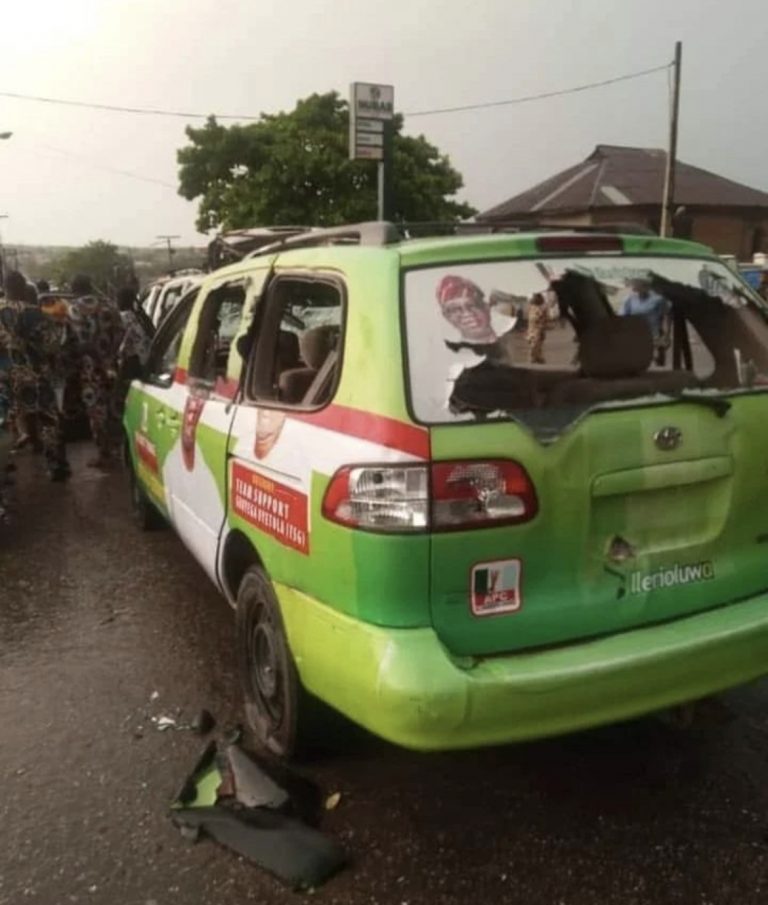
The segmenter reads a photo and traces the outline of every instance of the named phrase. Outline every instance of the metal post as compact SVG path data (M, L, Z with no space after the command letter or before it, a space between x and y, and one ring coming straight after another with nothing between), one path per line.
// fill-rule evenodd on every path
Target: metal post
M682 52L682 44L679 40L675 45L675 54L673 72L673 93L669 143L666 165L664 189L660 227L660 236L673 235L674 231L673 223L675 198L675 186L680 92Z
M6 257L6 253L2 237L0 234L0 285L4 290L7 270ZM10 216L6 214L0 214L0 220L5 220Z
M172 241L181 237L177 235L158 235L156 239L165 241L167 247L168 257L169 271L173 272L173 258L175 251L172 246Z
M385 220L385 164L383 160L378 162L377 167L378 196L377 209L377 220L381 221Z

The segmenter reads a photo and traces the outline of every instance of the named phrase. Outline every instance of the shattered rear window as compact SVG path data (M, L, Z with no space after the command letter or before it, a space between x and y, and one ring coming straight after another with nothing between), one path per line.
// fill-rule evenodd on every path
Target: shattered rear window
M649 397L712 398L723 392L768 385L768 324L765 306L734 273L716 260L672 257L592 255L568 258L477 263L412 270L405 274L404 299L411 404L418 421L430 424L514 418L543 438L559 431L592 407Z

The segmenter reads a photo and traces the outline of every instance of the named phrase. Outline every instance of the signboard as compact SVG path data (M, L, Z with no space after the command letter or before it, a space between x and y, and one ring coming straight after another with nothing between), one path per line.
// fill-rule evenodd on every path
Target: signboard
M394 86L358 82L351 84L350 113L350 159L369 159L384 161L384 123L392 120L394 113Z

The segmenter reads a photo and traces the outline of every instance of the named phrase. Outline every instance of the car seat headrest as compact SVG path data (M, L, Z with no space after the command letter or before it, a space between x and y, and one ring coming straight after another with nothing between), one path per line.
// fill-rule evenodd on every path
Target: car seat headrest
M607 317L595 323L581 334L579 341L579 355L583 376L602 379L611 378L632 377L645 372L650 366L653 356L653 339L649 323L645 317L640 315Z
M324 325L309 329L299 337L301 355L306 365L316 371L320 369L328 356L336 347L338 336L338 327L331 325Z
M278 370L282 371L295 368L300 365L300 352L298 336L294 333L286 330L281 330L278 335L277 357L278 361Z

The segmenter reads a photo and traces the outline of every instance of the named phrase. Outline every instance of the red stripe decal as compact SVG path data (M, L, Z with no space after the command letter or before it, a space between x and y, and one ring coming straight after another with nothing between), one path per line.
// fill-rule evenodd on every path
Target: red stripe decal
M430 438L428 430L399 420L340 405L332 404L317 412L313 413L302 413L290 410L285 413L291 417L333 431L356 437L401 451L419 458L426 459L430 458ZM233 399L237 389L237 381L218 379L215 388L216 394ZM188 372L182 368L175 368L174 379L176 383L184 384L188 383Z
M363 439L389 447L423 459L430 458L430 440L428 430L391 418L339 405L332 404L315 413L288 412L290 417L333 431Z

